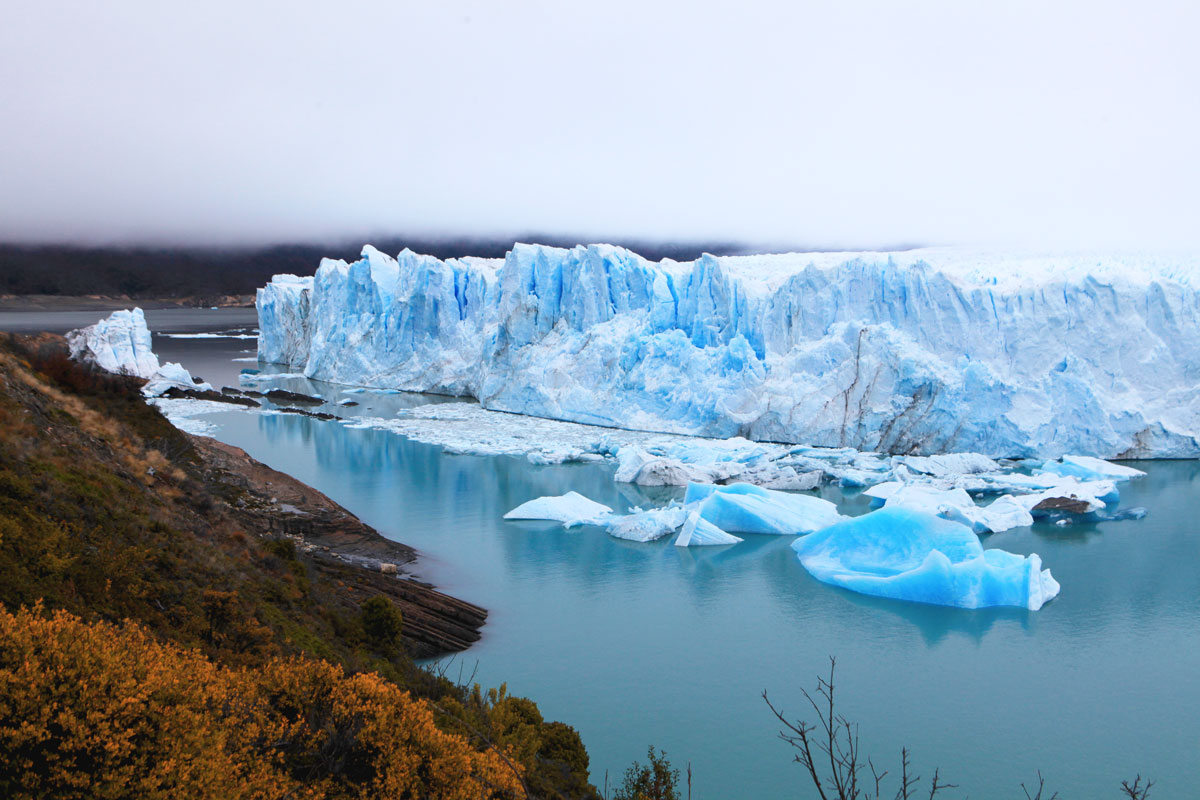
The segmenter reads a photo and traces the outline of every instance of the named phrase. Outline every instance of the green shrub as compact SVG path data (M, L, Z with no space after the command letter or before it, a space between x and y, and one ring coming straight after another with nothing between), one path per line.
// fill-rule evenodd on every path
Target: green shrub
M679 800L676 788L679 777L678 770L673 769L663 750L656 754L654 747L650 746L647 753L648 763L644 766L636 761L626 771L621 785L613 796L613 800Z
M387 654L393 652L399 647L403 622L401 612L385 597L377 595L364 602L361 611L361 620L368 642L382 653Z

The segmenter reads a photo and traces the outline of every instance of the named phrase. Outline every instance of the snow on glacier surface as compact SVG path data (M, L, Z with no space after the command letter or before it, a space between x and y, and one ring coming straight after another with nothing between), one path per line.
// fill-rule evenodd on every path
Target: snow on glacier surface
M346 384L474 397L487 409L622 428L927 455L967 450L988 457L1056 457L1068 452L1103 457L1194 457L1200 455L1200 298L1196 258L1146 255L1045 255L939 248L887 253L810 253L650 262L625 249L600 244L569 249L516 244L505 259L436 259L406 250L395 260L367 246L359 262L323 261L314 277L279 276L258 293L261 359L300 368L310 377ZM656 468L670 480L681 480L685 472L670 464ZM870 476L847 472L847 484Z
M865 594L905 600L974 609L993 606L1016 606L1036 610L1057 595L1060 587L1036 554L1022 556L1000 550L984 550L974 532L962 524L907 508L884 508L829 527L795 541L792 546L804 567L818 580Z

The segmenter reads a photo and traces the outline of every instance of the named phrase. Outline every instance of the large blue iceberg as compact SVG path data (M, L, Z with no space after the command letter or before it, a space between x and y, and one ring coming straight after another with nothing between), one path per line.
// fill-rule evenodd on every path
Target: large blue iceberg
M945 248L886 253L810 253L650 262L623 248L601 245L563 249L518 243L504 259L438 259L404 250L396 260L366 246L359 262L324 260L314 277L278 276L258 293L259 357L331 382L474 397L487 409L614 427L911 454L969 451L993 457L1051 457L1074 453L1106 457L1200 457L1200 297L1197 258L1115 254L1047 256ZM870 476L847 472L844 483L866 482Z
M925 513L902 508L884 508L828 527L795 541L792 546L804 567L818 580L869 595L973 609L995 606L1014 606L1037 610L1058 594L1060 587L1035 553L1026 557L996 549L984 550L976 534L962 524Z

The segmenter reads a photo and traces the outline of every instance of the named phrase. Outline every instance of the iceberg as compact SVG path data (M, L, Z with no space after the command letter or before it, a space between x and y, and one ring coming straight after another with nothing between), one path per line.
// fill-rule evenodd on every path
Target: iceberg
M1072 452L1105 458L1200 457L1200 292L1196 257L1121 253L1027 253L958 248L932 248L893 252L805 253L650 261L617 246L591 245L566 249L517 243L504 259L438 259L405 250L394 259L368 246L355 263L324 259L312 277L278 276L258 291L259 357L328 382L474 398L486 409L625 429L833 447L916 456L966 451L987 458L1055 457ZM836 480L848 486L878 482L865 467L838 463ZM941 468L933 461L913 470Z
M1116 464L1098 458L1075 455L1064 455L1056 460L1047 460L1041 465L1040 472L1064 476L1071 476L1084 481L1112 480L1123 481L1143 476L1147 473L1137 469Z
M977 536L963 524L904 508L884 508L837 524L794 541L792 546L806 570L818 580L861 593L909 601L973 609L994 606L1014 606L1037 610L1058 594L1060 588L1048 569L1043 570L1040 557L1035 554L1026 557L1000 550L983 550Z
M698 511L694 510L687 514L686 520L673 545L681 547L698 546L719 546L739 543L743 540L722 530L701 517Z
M1119 501L1119 494L1113 480L1092 481L1081 481L1071 476L1061 478L1050 488L1018 496L1014 499L1035 516L1045 516L1056 511L1065 511L1078 514L1090 514L1104 512L1108 505Z
M875 486L864 491L864 495L883 500L885 508L901 508L923 512L959 522L970 528L976 533L997 533L1016 527L1033 525L1033 518L1030 509L1010 495L1001 496L987 506L978 506L967 491L961 487L941 488L929 484L889 482Z
M669 506L665 508L646 511L638 511L632 514L611 519L608 523L608 533L616 538L640 542L654 541L675 532L685 521L688 515L684 509L678 506Z
M150 377L147 383L142 389L143 395L151 398L160 396L173 388L181 390L198 391L214 391L212 385L206 382L197 382L183 366L175 362L165 362Z
M684 500L685 506L697 505L699 516L724 532L795 535L811 533L833 524L843 519L834 503L812 496L791 494L747 484L736 483L728 485L688 484Z
M564 527L572 527L584 524L603 524L612 513L612 508L591 500L571 490L562 496L544 496L526 502L504 514L503 519L520 520L546 520L562 522Z
M66 333L70 354L73 359L94 364L109 372L147 379L148 383L141 389L145 397L158 397L172 388L202 391L213 391L211 384L195 382L189 372L178 363L168 362L161 365L152 348L152 336L145 321L144 312L137 307L131 310L118 310L91 326Z
M141 308L137 306L131 310L118 310L93 325L66 333L70 354L73 359L90 362L109 372L149 379L159 370L159 361L152 348L152 338Z

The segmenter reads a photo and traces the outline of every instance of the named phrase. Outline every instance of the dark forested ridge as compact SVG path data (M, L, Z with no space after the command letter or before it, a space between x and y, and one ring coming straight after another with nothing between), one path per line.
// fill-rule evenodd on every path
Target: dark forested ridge
M87 247L68 245L21 245L0 243L0 295L124 295L134 298L177 298L251 294L277 273L311 275L324 257L354 260L361 250L362 242L329 244L287 244L255 248L149 247ZM481 239L379 238L369 241L380 250L393 255L406 248L441 258L468 256L503 257L515 240L569 247L581 241L571 237L530 235L509 239ZM731 243L659 243L618 240L622 244L649 259L673 258L679 260L693 259L706 251L718 255L740 252L742 248Z

